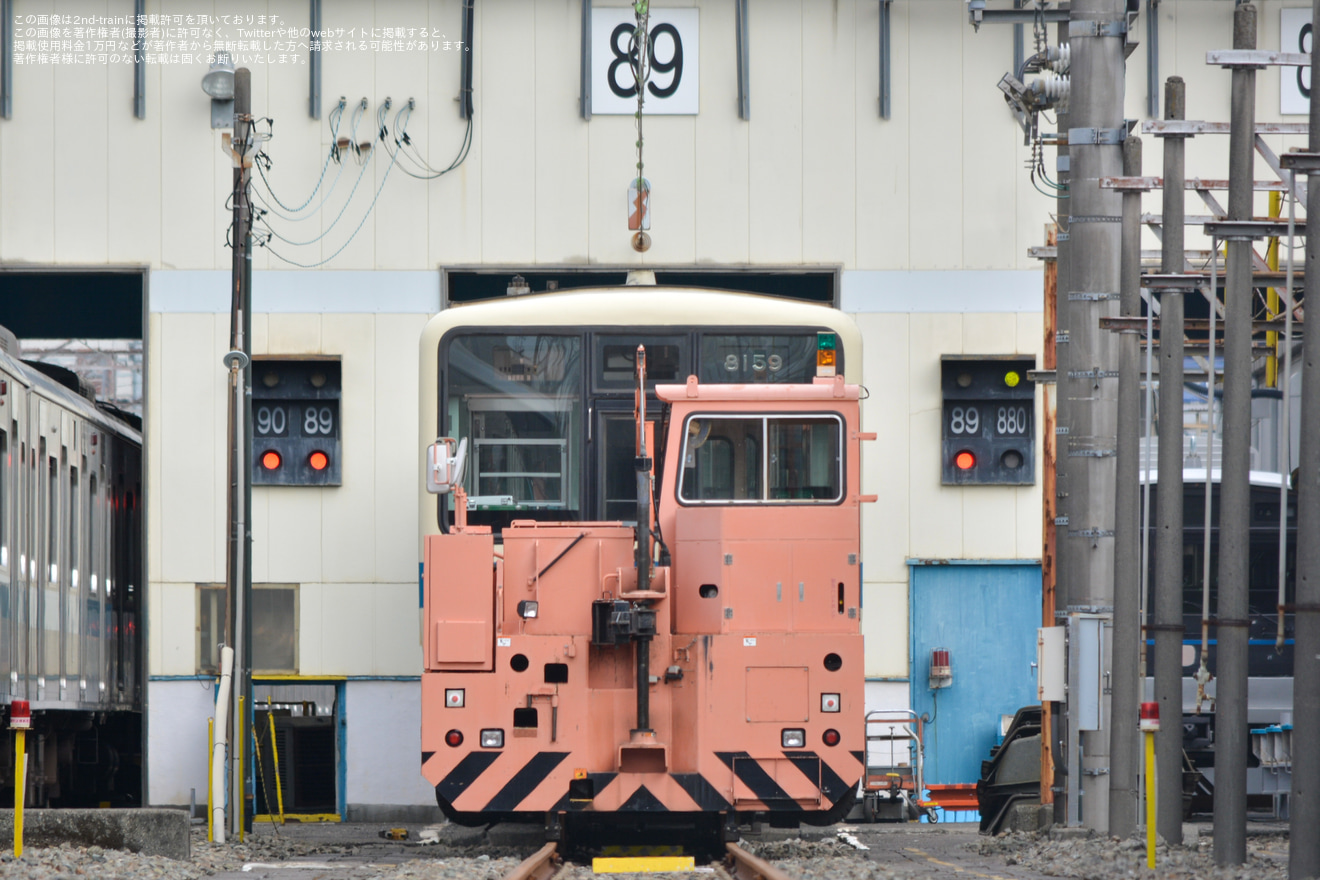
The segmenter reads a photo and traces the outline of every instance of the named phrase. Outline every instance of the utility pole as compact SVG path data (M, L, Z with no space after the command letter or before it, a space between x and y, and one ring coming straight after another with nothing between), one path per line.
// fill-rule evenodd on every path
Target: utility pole
M1182 842L1182 672L1181 645L1183 637L1182 597L1183 583L1183 428L1184 288L1173 286L1165 289L1160 298L1158 485L1155 577L1150 628L1153 632L1154 695L1164 721L1155 736L1157 775L1157 831L1171 846ZM1185 204L1185 136L1173 133L1164 137L1164 157L1162 274L1171 276L1184 274ZM1182 77L1169 77L1165 91L1165 120L1185 119L1186 93Z
M250 554L251 534L249 514L251 492L250 373L251 247L248 188L252 156L251 76L248 68L239 68L234 75L234 133L231 146L234 159L233 196L230 350L223 359L229 370L229 527L226 590L228 626L234 657L231 718L229 815L232 833L236 838L245 827L245 791L245 776L252 772L246 753L248 722L239 711L252 709L244 698L250 694Z
M1215 863L1223 866L1245 863L1248 732L1247 692L1250 493L1249 483L1251 414L1253 287L1253 235L1228 233L1225 303L1223 434L1219 516L1220 525L1217 638L1218 689L1215 710L1215 790L1213 823ZM1232 69L1228 221L1250 221L1252 216L1254 165L1255 67L1239 66ZM1233 49L1256 49L1256 6L1246 2L1234 10Z
M1320 836L1314 832L1320 825L1320 321L1314 320L1304 325L1302 367L1298 504L1294 614L1293 722L1294 726L1293 774L1289 802L1290 812L1289 877L1295 880L1320 876ZM1308 152L1310 161L1306 203L1307 218L1320 218L1320 101L1310 101ZM1304 284L1306 301L1320 303L1320 238L1307 227ZM1313 0L1313 33L1320 33L1320 0ZM1313 52L1310 81L1316 82ZM1289 309L1295 292L1290 290Z
M1139 471L1140 415L1139 331L1132 327L1120 331L1114 552L1115 556L1112 690L1108 830L1111 836L1126 838L1135 833L1138 801L1137 774L1139 748L1138 709L1139 700L1138 659L1140 632L1140 488ZM1134 320L1140 317L1141 235L1140 211L1142 186L1122 190L1122 231L1120 271L1120 316ZM1142 141L1133 135L1123 143L1124 178L1142 176Z
M1056 237L1056 283L1054 301L1054 337L1046 342L1054 346L1055 386L1046 397L1047 406L1052 396L1055 414L1053 427L1046 421L1046 427L1053 432L1053 464L1055 468L1052 577L1043 586L1046 591L1044 610L1050 615L1043 625L1056 626L1066 619L1067 595L1067 568L1068 466L1066 426L1070 425L1063 380L1067 371L1070 310L1066 292L1070 290L1071 240L1069 220L1071 175L1071 157L1066 140L1062 138L1057 150L1057 176L1061 188L1056 203L1056 215L1059 228ZM1067 736L1068 703L1064 701L1050 704L1049 712L1042 712L1042 735L1051 751L1053 772L1050 781L1054 824L1065 826L1069 820L1067 791L1070 783L1067 772L1070 741ZM1068 131L1070 116L1062 108L1056 116L1060 132ZM1067 38L1067 25L1059 24L1059 45L1065 45Z
M1099 178L1120 176L1126 125L1123 117L1125 0L1072 0L1069 24L1073 76L1068 137L1072 171L1070 186L1070 281L1068 291L1069 350L1060 398L1067 397L1069 494L1065 577L1069 628L1069 819L1103 831L1108 827L1109 717L1109 701L1097 682L1083 682L1079 665L1084 654L1098 658L1102 678L1108 670L1114 594L1114 498L1117 425L1117 346L1110 332L1099 330L1099 318L1117 316L1120 254L1120 207L1117 193L1099 188Z

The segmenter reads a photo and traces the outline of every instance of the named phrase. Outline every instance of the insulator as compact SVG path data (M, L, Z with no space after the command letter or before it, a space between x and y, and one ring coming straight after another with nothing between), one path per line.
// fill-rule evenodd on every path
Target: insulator
M1061 75L1053 71L1042 71L1039 77L1031 83L1032 92L1039 97L1040 103L1059 108L1066 107L1070 93L1070 77L1066 75Z
M1046 51L1047 57L1046 65L1051 69L1059 73L1066 73L1070 67L1070 62L1071 48L1070 44L1061 44L1054 46L1049 46Z

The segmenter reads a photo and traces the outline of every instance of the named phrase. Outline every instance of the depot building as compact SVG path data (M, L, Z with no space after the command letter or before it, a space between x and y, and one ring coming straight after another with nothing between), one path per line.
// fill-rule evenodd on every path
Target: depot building
M147 801L166 806L204 797L226 574L231 263L232 111L200 88L221 47L250 72L261 155L253 169L253 431L259 436L303 436L257 467L251 505L255 699L277 705L286 812L327 818L430 817L436 801L418 766L420 720L418 344L425 323L441 310L514 292L621 284L630 269L654 269L659 284L733 289L830 304L855 319L862 339L863 428L879 436L863 450L863 490L880 498L864 508L861 552L868 709L927 712L943 730L928 747L927 781L974 782L1003 715L1036 701L1032 663L1041 612L1041 390L1026 375L1042 366L1044 270L1028 249L1042 245L1055 201L1024 169L1033 152L995 85L1014 62L1014 27L970 24L964 0L801 0L765 5L679 0L651 11L656 51L640 141L649 195L649 250L634 250L628 197L639 159L635 93L620 84L618 28L632 25L632 7L618 2L549 5L522 0L477 3L468 27L460 0L324 5L315 29L306 5L238 2L219 15L181 3L147 4L146 53L138 63L86 50L29 49L23 7L0 126L0 278L46 296L50 337L76 314L104 315L97 332L141 339L146 475ZM1011 481L989 468L964 476L947 443L960 371L1015 370L1014 434L1026 438ZM1188 77L1189 118L1227 118L1225 72L1177 59L1226 42L1230 4L1161 3L1162 70ZM106 9L75 1L30 27L75 30ZM1128 58L1129 116L1146 110L1144 47ZM953 682L932 703L930 653L947 649ZM1278 118L1277 80L1261 75L1260 118ZM1277 3L1264 3L1262 48L1279 38ZM319 40L283 35L316 29Z

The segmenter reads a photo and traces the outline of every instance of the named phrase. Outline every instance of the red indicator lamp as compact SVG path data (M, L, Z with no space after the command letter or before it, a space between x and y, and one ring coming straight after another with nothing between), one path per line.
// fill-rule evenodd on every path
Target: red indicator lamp
M838 745L841 738L839 732L834 729L827 729L823 734L822 739L825 745L832 747Z
M976 457L972 452L964 450L957 453L954 460L956 467L960 470L966 471L974 467L976 463Z
M278 469L282 462L280 454L272 449L262 454L261 459L262 467L269 471L273 471Z
M445 741L448 746L453 747L457 747L461 745L463 741L463 734L458 730L454 729L447 732L445 736Z
M1142 732L1152 732L1160 730L1160 715L1158 702L1141 702L1140 707L1139 727Z
M13 700L10 705L10 729L23 730L31 729L31 719L30 702L23 700Z
M327 468L329 461L327 454L321 451L314 451L309 455L308 462L312 469L319 472Z

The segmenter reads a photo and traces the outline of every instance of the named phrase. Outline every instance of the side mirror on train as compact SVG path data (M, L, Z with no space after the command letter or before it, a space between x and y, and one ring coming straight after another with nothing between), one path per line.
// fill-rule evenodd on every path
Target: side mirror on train
M460 440L444 437L427 447L427 456L426 479L428 492L435 494L448 494L456 487L461 486L465 469L468 442L466 437Z

